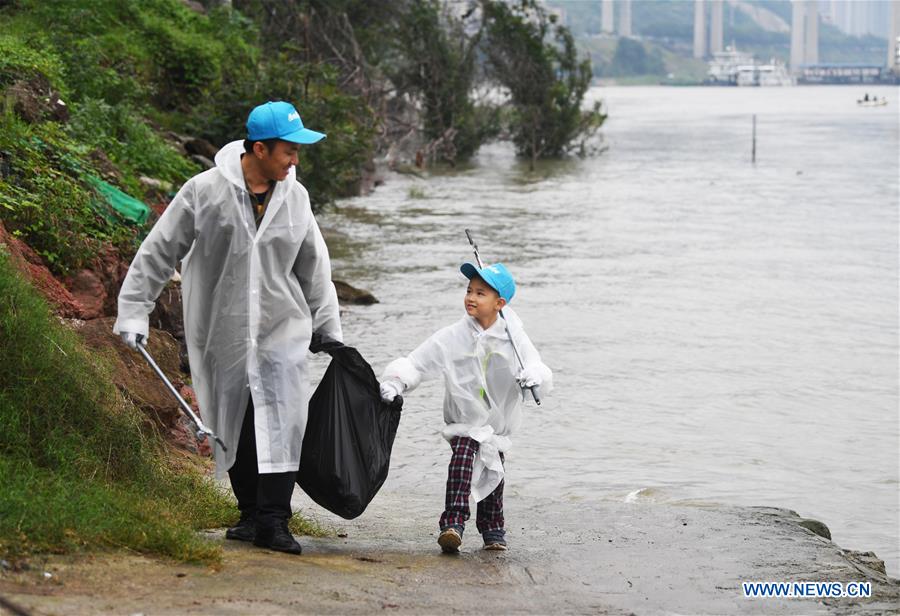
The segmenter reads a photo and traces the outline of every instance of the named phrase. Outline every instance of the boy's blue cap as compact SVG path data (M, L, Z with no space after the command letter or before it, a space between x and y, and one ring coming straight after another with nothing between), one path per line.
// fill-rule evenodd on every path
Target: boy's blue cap
M327 136L325 134L305 128L299 114L293 105L287 102L270 102L255 107L250 113L246 124L249 141L261 141L269 139L277 139L300 144L314 144Z
M481 278L499 294L508 304L515 294L516 288L515 282L512 276L505 266L501 263L492 264L479 269L474 265L470 263L464 263L460 268L461 273L471 280L472 277L477 275Z

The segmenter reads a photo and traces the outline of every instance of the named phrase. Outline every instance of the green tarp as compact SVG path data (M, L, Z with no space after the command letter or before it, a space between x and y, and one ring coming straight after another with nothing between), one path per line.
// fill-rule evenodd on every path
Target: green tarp
M137 224L142 224L148 219L150 212L150 208L141 201L131 196L112 185L95 176L87 175L86 180L96 188L99 193L118 214L128 220Z

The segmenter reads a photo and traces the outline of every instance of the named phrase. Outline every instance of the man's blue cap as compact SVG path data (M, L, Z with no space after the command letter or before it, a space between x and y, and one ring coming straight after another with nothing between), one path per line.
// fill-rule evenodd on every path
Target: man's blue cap
M507 303L511 301L515 293L516 289L515 281L510 273L502 263L498 263L486 266L481 269L470 263L464 263L460 268L461 273L471 280L473 276L479 276L501 296Z
M261 141L271 139L277 139L300 144L314 144L327 136L325 134L305 128L299 114L293 105L287 102L270 102L254 107L249 115L246 124L249 141Z

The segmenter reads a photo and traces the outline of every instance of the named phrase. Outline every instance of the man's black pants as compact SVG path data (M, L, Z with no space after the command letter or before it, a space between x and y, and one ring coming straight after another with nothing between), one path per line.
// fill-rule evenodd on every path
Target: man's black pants
M254 405L251 397L246 410L237 447L235 462L228 472L242 518L255 517L258 526L275 526L291 517L291 499L297 472L269 473L259 474L254 423Z

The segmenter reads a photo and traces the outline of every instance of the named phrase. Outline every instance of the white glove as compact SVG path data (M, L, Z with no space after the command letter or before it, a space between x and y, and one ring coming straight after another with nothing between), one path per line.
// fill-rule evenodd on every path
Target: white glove
M139 343L142 347L146 347L147 338L136 333L131 332L121 331L120 335L124 343L131 349L136 351ZM140 340L137 339L140 335Z
M380 391L381 399L386 402L392 402L396 396L402 394L405 388L401 382L392 379L384 381L380 385Z
M523 388L529 388L540 385L542 381L541 370L536 366L525 366L516 377L517 383Z

